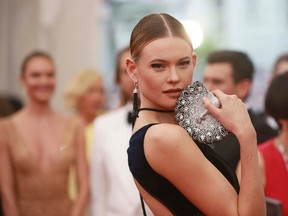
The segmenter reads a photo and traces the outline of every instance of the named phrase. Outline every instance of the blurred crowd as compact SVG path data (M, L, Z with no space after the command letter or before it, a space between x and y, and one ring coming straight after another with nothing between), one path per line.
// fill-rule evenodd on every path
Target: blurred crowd
M51 104L56 85L57 69L52 55L43 51L33 51L24 58L20 70L19 76L27 98L25 103L13 95L0 95L0 181L1 215L12 216L56 215L63 216L68 215L119 216L141 216L142 212L139 195L128 167L127 156L127 150L132 129L131 122L132 101L134 84L126 71L125 61L130 55L129 46L117 52L115 75L115 84L119 89L117 102L115 107L109 108L107 104L109 99L106 93L105 78L101 72L93 68L87 68L80 71L68 81L63 96L63 100L67 106L67 113L62 113L55 111ZM275 58L275 63L270 75L268 90L265 94L265 109L260 112L247 103L247 108L254 127L257 133L260 166L263 179L263 186L267 200L273 200L281 206L283 215L288 215L288 54L284 54ZM219 89L225 93L237 95L243 102L247 102L252 88L255 69L253 63L247 53L234 50L217 50L209 54L203 73L203 83L210 90ZM239 144L235 136L231 132L228 137L221 142L210 145L235 171L239 170L240 151ZM147 215L152 215L147 206Z

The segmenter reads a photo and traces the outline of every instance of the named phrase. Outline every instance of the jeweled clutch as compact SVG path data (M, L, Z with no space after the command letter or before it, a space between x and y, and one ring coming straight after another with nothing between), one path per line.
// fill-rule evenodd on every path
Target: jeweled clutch
M185 129L192 138L192 139L201 143L210 144L220 141L228 135L228 130L218 121L210 114L207 111L202 101L202 99L204 96L210 100L216 107L221 107L219 100L211 93L210 93L202 83L198 81L196 81L183 90L178 99L175 111L176 113L176 119L179 125Z

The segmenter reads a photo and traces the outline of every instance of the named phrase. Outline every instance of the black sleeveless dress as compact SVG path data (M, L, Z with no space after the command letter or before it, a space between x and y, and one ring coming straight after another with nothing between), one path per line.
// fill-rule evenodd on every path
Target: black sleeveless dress
M205 215L196 207L172 184L165 178L154 171L146 159L144 152L144 138L146 133L149 128L156 124L150 124L143 127L136 132L132 136L129 143L129 147L127 151L128 155L128 162L130 170L133 176L137 181L145 190L169 209L173 215L178 216L192 216ZM215 154L213 150L208 146L204 144L196 144L208 160L222 173L235 189L238 194L239 192L239 184L235 172L227 165L225 161Z

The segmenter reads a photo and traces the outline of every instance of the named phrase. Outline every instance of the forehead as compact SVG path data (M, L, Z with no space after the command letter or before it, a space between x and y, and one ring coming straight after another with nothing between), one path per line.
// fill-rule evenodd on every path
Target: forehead
M214 63L212 64L207 64L204 71L204 76L205 78L218 79L228 79L232 78L233 72L232 66L228 63Z
M40 71L44 69L49 68L49 69L54 68L54 66L51 60L45 57L35 57L31 59L27 62L26 69L26 71L33 70L40 70Z
M283 73L288 71L288 61L281 61L277 66L277 71L276 72L278 75L283 74Z
M142 57L147 59L156 59L171 60L176 58L180 58L187 57L187 56L191 57L192 53L192 49L190 45L184 40L178 37L163 37L165 38L160 38L152 41L145 46L142 51Z

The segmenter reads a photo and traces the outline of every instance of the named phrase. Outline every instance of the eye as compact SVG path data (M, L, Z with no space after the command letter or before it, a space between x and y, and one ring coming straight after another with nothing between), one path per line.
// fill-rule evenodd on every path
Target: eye
M164 68L164 65L163 65L159 63L155 63L150 65L152 66L151 67L155 69L160 69Z
M190 60L184 60L186 61L181 61L178 65L179 67L184 68L185 68L190 65Z
M36 78L40 77L40 73L36 72L32 72L30 75L31 77Z
M54 72L50 72L46 75L50 78L51 78L55 77L55 73Z

